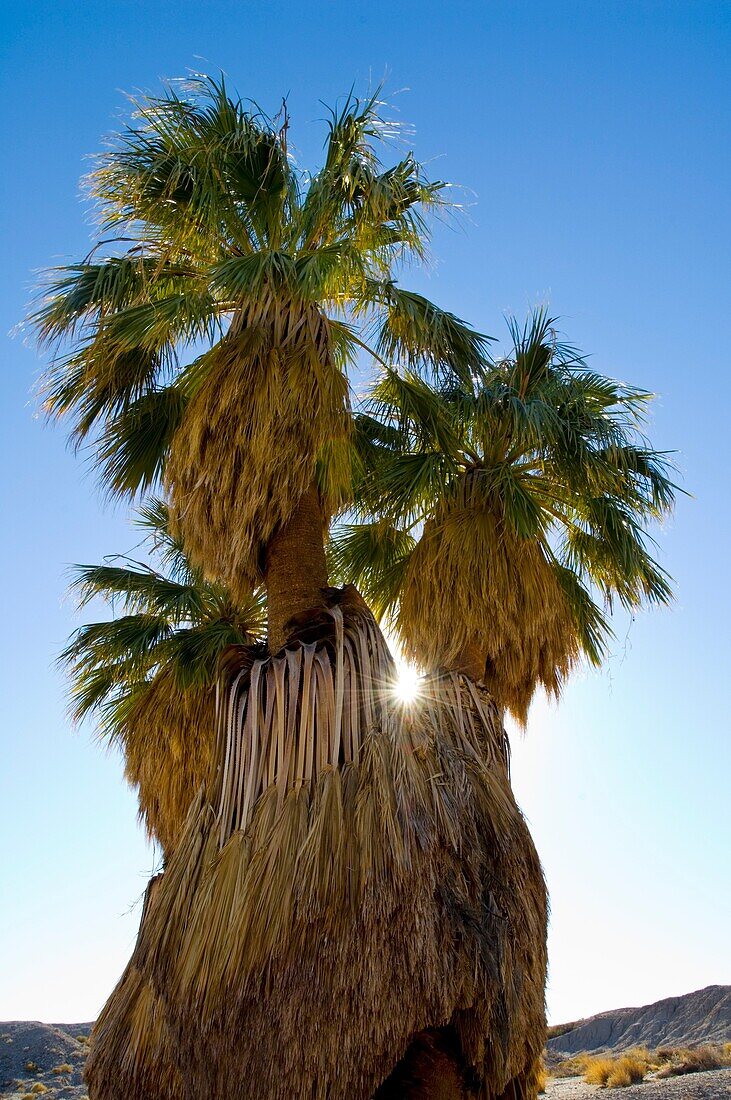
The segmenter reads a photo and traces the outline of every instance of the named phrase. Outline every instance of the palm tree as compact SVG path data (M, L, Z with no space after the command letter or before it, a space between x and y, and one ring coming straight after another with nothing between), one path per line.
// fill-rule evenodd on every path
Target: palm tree
M94 719L101 739L121 749L127 781L137 790L140 814L149 836L160 844L166 862L172 857L192 802L201 789L209 788L215 777L216 683L221 656L232 646L253 646L265 633L265 607L261 591L251 596L245 606L237 605L223 586L207 580L189 561L179 540L170 533L167 504L153 499L140 509L137 523L144 533L143 544L155 567L123 556L99 565L76 567L73 585L82 608L100 598L120 612L111 619L86 624L76 631L59 659L69 670L72 686L72 716L77 720ZM161 1001L132 959L94 1028L92 1048L85 1071L92 1091L104 1092L106 1075L113 1075L122 1094L163 1095L169 1100L183 1100L185 1092ZM145 912L160 877L155 877L147 888Z
M454 316L395 283L396 268L425 254L427 212L444 206L444 183L430 183L411 154L384 168L375 145L397 131L381 117L377 95L361 101L351 95L330 117L323 168L311 176L297 166L288 147L289 120L285 106L277 122L229 95L224 81L199 78L161 97L138 100L135 118L101 159L89 182L108 235L85 261L50 272L44 300L32 319L42 340L58 348L46 381L45 404L51 416L71 415L75 441L91 439L104 481L113 493L132 494L164 478L170 492L172 522L195 565L244 600L263 582L268 592L270 648L282 646L290 617L320 606L327 581L324 540L328 520L350 482L348 370L361 352L379 361L443 367L465 374L483 361L487 341Z
M335 528L330 552L335 571L358 583L373 608L390 622L407 654L426 668L457 668L484 683L499 705L523 722L537 686L557 696L567 675L581 657L599 665L612 633L606 612L615 599L627 609L671 600L670 581L649 552L647 526L672 510L675 490L666 457L648 447L639 432L650 395L595 374L576 351L558 341L553 321L543 310L535 312L523 328L511 323L513 346L508 355L464 381L453 377L440 387L412 374L384 371L357 426L364 471L359 500L366 521Z
M108 241L82 262L55 272L35 318L40 337L58 346L45 388L48 413L73 418L73 439L90 444L109 491L133 496L163 482L169 500L171 530L194 568L242 609L262 585L267 593L268 653L244 646L219 683L221 728L214 778L193 803L147 906L128 974L108 1001L89 1096L123 1100L147 1095L154 1070L141 1023L161 1009L175 1067L190 1094L222 1100L280 1096L367 1100L382 1086L404 1096L398 1063L405 1057L411 1076L477 1081L483 1094L496 1095L528 1073L543 1044L546 896L538 858L509 787L501 725L489 696L457 674L444 676L437 703L406 712L393 700L394 662L370 612L353 590L328 591L324 544L330 517L350 500L361 459L351 419L347 373L358 356L464 384L487 366L487 339L395 280L402 264L424 256L429 212L444 206L444 184L429 182L411 154L385 167L376 149L389 130L375 96L363 102L351 96L330 117L323 167L309 177L291 157L287 108L276 121L229 95L223 81L202 80L136 103L136 117L102 159L90 182ZM119 1057L132 1043L133 1080L119 1072Z
M77 630L59 658L69 671L72 684L72 715L78 721L95 718L101 739L122 749L127 780L138 791L140 812L149 836L159 842L166 858L170 858L191 803L201 787L212 781L215 763L215 688L220 656L232 645L250 646L263 636L265 625L264 600L259 592L241 607L221 585L205 580L187 558L180 542L170 534L167 505L154 499L140 510L138 522L157 568L124 558L102 564L76 567L73 588L78 592L82 608L99 597L123 613L111 619L86 624Z

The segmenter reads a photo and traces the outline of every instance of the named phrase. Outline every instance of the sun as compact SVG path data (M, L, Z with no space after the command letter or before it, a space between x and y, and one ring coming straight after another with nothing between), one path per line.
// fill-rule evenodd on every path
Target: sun
M407 662L398 661L398 678L394 686L394 693L396 697L401 703L406 704L413 703L420 693L421 683L421 676L415 667Z

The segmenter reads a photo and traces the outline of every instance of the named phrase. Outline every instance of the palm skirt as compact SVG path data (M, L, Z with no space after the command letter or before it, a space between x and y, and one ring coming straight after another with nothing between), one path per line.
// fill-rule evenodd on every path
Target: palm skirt
M133 958L97 1022L86 1072L91 1100L202 1097L212 1100L368 1100L375 1095L431 1095L412 1083L387 1092L420 1043L434 1061L442 1046L457 1065L461 1094L492 1100L503 1095L528 1095L545 1036L546 892L535 848L510 788L506 738L493 700L466 676L447 672L427 680L417 702L407 706L397 700L395 663L375 621L352 588L333 594L326 610L307 619L285 649L273 657L242 647L230 653L219 698L218 773L191 805L182 836L164 871L149 890Z

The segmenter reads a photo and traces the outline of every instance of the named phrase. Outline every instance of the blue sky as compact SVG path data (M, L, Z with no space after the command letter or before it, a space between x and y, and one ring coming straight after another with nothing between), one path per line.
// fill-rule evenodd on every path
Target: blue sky
M296 149L311 166L321 154L323 101L383 79L403 119L415 125L414 147L433 175L459 182L470 205L467 217L435 232L433 266L410 281L490 334L504 336L504 314L547 302L569 340L589 352L597 369L658 392L651 432L656 446L676 450L684 484L692 493L660 535L663 562L678 582L676 607L617 624L619 639L604 671L576 676L559 707L536 703L525 739L515 734L515 784L542 855L552 896L550 1015L556 1021L731 980L729 844L729 499L725 453L729 407L728 316L731 287L730 6L705 0L537 2L327 4L323 3L72 2L6 4L0 17L4 158L0 180L5 258L0 271L0 331L7 334L23 315L36 269L87 252L93 231L77 183L125 104L121 90L156 89L160 77L223 69L240 92L272 110L288 94ZM65 720L64 684L53 659L78 619L65 593L68 566L128 549L137 541L124 508L105 505L91 473L37 414L31 391L42 361L22 338L7 339L3 346L2 478L4 631L0 632L2 896L0 908L0 1018L91 1019L129 958L139 915L138 900L155 859L135 822L135 801L122 782L120 762Z

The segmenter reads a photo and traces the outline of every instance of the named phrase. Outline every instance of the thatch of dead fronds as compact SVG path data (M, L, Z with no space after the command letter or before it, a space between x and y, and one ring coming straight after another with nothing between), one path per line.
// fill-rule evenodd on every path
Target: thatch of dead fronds
M416 1035L432 1028L448 1029L460 1054L459 1071L475 1097L496 1098L514 1081L523 1081L543 1048L546 900L540 864L509 786L503 732L489 696L460 675L434 677L420 705L405 709L394 698L395 668L382 636L367 610L345 602L330 609L331 629L290 644L282 658L249 660L235 675L223 714L216 802L196 801L144 922L135 963L160 997L190 1093L220 1100L293 1098L368 1100L396 1067Z
M160 671L153 680L132 694L125 709L126 726L131 735L125 739L125 777L138 793L139 815L151 837L157 838L165 854L170 854L183 827L191 803L202 786L210 783L215 769L216 714L215 687L210 685L194 686L183 689L176 683L174 670L169 669Z
M241 329L224 340L210 353L207 375L190 402L179 428L173 438L166 475L171 497L173 529L180 534L191 557L228 585L235 599L244 598L263 580L264 550L275 530L288 519L316 476L316 462L327 442L344 439L348 427L348 381L334 361L330 323L315 307L262 294L262 301L240 318Z
M539 544L517 536L490 511L480 511L456 502L427 525L408 562L397 620L399 633L411 657L428 667L455 667L463 654L475 646L482 656L482 679L494 698L523 723L537 683L554 695L558 695L563 681L580 656L575 619L552 567Z
M651 526L672 511L676 490L666 456L650 448L640 431L649 395L594 373L577 351L559 342L552 318L540 309L522 327L512 324L513 347L507 357L473 373L469 380L432 381L403 371L384 370L356 427L364 467L356 498L358 523L336 528L330 545L333 574L360 585L371 607L396 628L402 644L425 668L458 667L484 682L498 702L523 721L536 687L557 695L567 674L581 656L597 666L607 653L611 630L608 613L614 600L630 610L649 604L667 604L673 595L669 578L652 555Z
M157 839L168 856L181 830L192 799L214 772L216 730L215 685L219 656L231 645L252 644L263 629L264 611L261 591L235 602L226 588L209 582L192 565L181 543L170 534L167 504L152 499L140 512L138 520L159 570L124 557L113 563L77 567L74 586L83 608L93 599L103 598L117 614L107 620L85 624L75 632L59 659L69 669L72 685L72 714L76 720L94 717L100 737L119 747L125 759L125 775L138 794L139 812L149 835Z
M84 1070L84 1077L92 1100L126 1100L135 1096L147 1100L184 1100L185 1093L161 1002L135 964L133 957L96 1022L90 1036L90 1047ZM149 901L159 882L159 876L148 885L142 917L142 925L149 907Z

